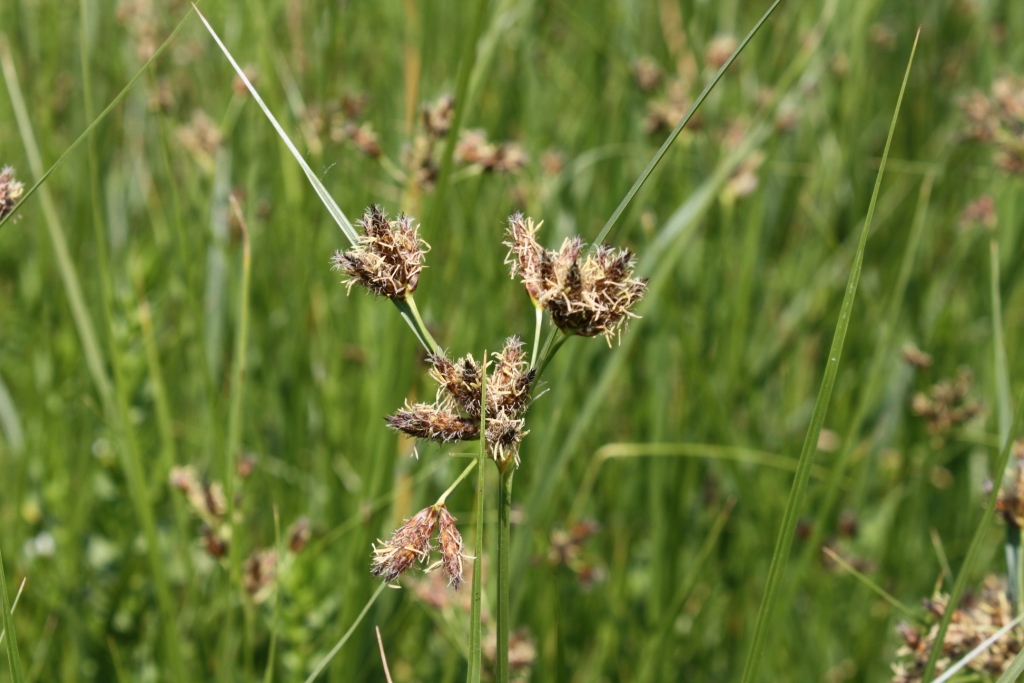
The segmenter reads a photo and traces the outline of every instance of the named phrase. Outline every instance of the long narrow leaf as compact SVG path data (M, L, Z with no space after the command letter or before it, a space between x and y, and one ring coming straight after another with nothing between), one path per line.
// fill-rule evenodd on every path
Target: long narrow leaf
M798 470L791 489L773 556L748 655L741 680L745 683L754 683L757 677L762 653L766 643L778 591L785 573L804 495L822 427L836 378L860 277L867 240L894 132L920 34L919 30L913 45L891 123L880 166L841 308L829 354L824 375L800 456Z
M16 633L11 615L12 609L8 594L3 564L2 550L0 553L0 609L4 631L7 636L7 651L12 683L23 683L24 677L17 645Z

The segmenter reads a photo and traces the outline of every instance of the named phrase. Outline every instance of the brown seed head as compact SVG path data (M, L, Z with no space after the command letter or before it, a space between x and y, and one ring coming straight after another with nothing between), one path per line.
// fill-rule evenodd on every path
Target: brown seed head
M5 166L0 171L0 221L11 213L23 194L23 184L15 179L13 167Z
M358 223L364 232L358 244L347 252L337 251L332 258L333 268L344 272L349 277L345 282L349 290L357 283L375 294L402 301L417 288L423 257L429 247L418 235L418 228L414 226L412 217L400 214L396 220L388 220L386 213L378 206L371 206Z
M480 416L480 401L482 370L479 364L469 354L456 361L451 361L442 353L432 355L429 359L432 366L430 374L439 384L438 395L438 401L443 402L446 397L450 397L461 410L476 418Z
M447 93L431 103L422 106L422 121L428 135L436 139L444 137L449 131L454 114L455 99L453 95Z
M308 543L312 535L311 523L308 517L301 517L293 523L288 532L288 547L291 552L296 553L300 552Z
M277 551L271 548L254 551L245 561L243 567L243 585L256 604L264 602L273 591L273 583L277 573Z
M442 566L451 586L457 590L462 583L463 565L463 540L455 525L456 520L450 513L444 505L439 505L438 510L438 536L442 559Z
M385 581L391 582L408 569L414 565L416 561L425 561L431 549L430 540L438 521L438 510L432 506L419 512L396 531L388 541L379 541L374 546L371 572L374 577L384 577Z

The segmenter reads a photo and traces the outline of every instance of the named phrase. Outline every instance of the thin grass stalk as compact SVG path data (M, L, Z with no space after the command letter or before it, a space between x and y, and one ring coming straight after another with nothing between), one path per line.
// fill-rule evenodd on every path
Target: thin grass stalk
M126 95L138 79L147 71L149 67L165 50L184 26L194 10L189 10L174 29L119 93L98 116L87 127L78 137L45 172L37 175L36 181L23 195L21 199L8 216L0 220L0 228L15 215L19 207L26 202L47 179L90 134L93 130L113 109ZM10 54L6 34L0 31L0 51Z
M512 489L513 476L515 471L514 463L506 462L504 469L500 471L499 490L499 528L498 551L498 582L496 679L498 683L509 683L509 652L510 586L509 557L511 550L510 530Z
M1000 280L999 243L993 239L990 244L990 296L992 311L994 365L997 393L997 413L1000 444L1008 437L1012 409L1009 382L1009 371L1003 331ZM1006 524L1005 552L1007 568L1008 591L1011 602L1017 606L1017 611L1021 612L1024 607L1024 597L1021 593L1023 567L1022 562L1020 529L1011 524ZM1002 483L1010 472L993 473L993 481ZM1019 465L1015 463L1010 465L1011 471Z
M27 582L27 577L23 578L21 583L9 610L12 617L17 607ZM0 646L4 641L6 633L6 628L0 628ZM0 623L4 622L0 619Z
M307 679L305 679L305 683L312 683L319 675L347 642L363 619L384 590L389 585L385 582L381 582L352 624L339 641L317 665Z
M482 671L482 570L484 519L486 488L485 489L486 438L479 439L475 512L475 544L472 579L469 652L467 678L467 683L480 683ZM483 372L481 376L481 405L486 407L487 373ZM486 434L486 410L480 410L480 434ZM489 357L485 349L482 358Z
M251 276L251 247L247 225L237 200L232 195L231 206L241 227L243 242L242 265L242 277L239 306L239 322L236 334L230 397L227 440L223 456L224 483L227 502L227 518L232 525L233 533L229 547L230 579L233 590L228 592L229 608L226 616L227 626L224 630L225 641L223 669L225 678L230 681L234 666L233 630L232 625L234 613L231 596L242 592L240 534L234 523L235 499L234 493L238 451L240 444L246 363L249 315L249 295Z
M441 216L446 206L446 196L450 180L454 151L465 113L468 107L467 95L470 78L476 58L476 47L483 28L488 0L477 0L470 23L470 29L465 35L457 78L455 96L455 109L440 163L440 168L433 201L430 206L428 226L439 226Z
M909 618L917 621L919 618L919 614L903 603L850 564L837 553L827 546L822 549L827 556L866 587Z
M653 637L647 640L636 680L640 683L645 683L653 677L657 665L664 662L665 658L659 655L663 650L665 642L678 616L681 612L697 584L704 566L718 542L735 505L735 498L729 498L713 523L695 558L689 565L686 576L680 584Z
M759 666L771 622L778 590L784 576L805 492L824 419L834 385L858 286L868 237L885 167L920 33L919 29L912 48L891 123L871 199L846 289L829 354L825 372L799 459L799 466L787 502L782 524L775 548L749 651L741 679L742 683L754 683L759 672Z
M8 634L7 641L7 652L11 678L13 683L23 683L24 675L18 650L16 634L12 617L13 608L9 599L3 562L2 549L0 549L0 599L0 610L5 634Z
M274 671L277 643L280 622L279 621L280 595L281 588L280 583L280 573L275 571L274 582L274 601L272 613L271 632L268 657L263 679L264 683L272 683ZM283 555L283 548L281 543L280 524L280 518L278 506L274 504L273 509L275 540L275 546L278 562Z
M1024 673L1024 649L1014 657L1009 666L1000 677L996 683L1013 683L1019 679Z
M840 495L840 487L857 442L857 437L870 411L885 375L885 365L895 332L910 276L927 219L928 208L935 177L934 173L928 173L922 182L911 230L876 346L867 373L867 379L842 443L840 453L833 466L822 502L817 512L801 563L804 568L812 561Z

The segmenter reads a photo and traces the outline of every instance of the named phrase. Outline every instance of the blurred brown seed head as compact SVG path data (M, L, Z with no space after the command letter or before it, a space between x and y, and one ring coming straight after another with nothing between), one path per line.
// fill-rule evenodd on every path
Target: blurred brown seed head
M22 183L16 180L13 167L5 166L0 171L0 219L2 219L12 212L15 206L23 195L24 188Z
M633 76L638 88L643 92L649 92L657 88L661 83L663 76L663 70L658 62L650 56L642 56L633 62Z
M911 342L909 342L901 348L901 355L906 362L918 369L926 369L932 366L932 359L931 355L923 351Z
M967 204L961 213L958 222L961 229L967 231L981 229L991 232L997 227L998 221L994 200L991 195L985 194Z
M302 551L308 543L312 535L312 530L310 521L308 517L301 517L293 523L288 532L288 548L293 553L298 553Z
M728 60L731 55L736 49L738 45L738 40L733 35L721 35L715 37L708 45L705 57L705 61L710 68L716 70L722 67Z
M436 139L446 136L450 128L454 116L455 98L450 94L445 94L433 102L424 104L421 111L423 125L428 135Z
M278 557L275 549L261 549L253 552L245 561L243 565L243 584L246 590L255 603L262 603L269 597L273 590L273 584L277 574L277 565Z
M359 243L349 251L337 251L332 258L333 268L344 272L349 277L345 282L350 292L352 286L358 284L375 294L402 301L416 290L424 256L429 247L418 235L418 228L411 217L401 213L396 220L389 220L382 208L375 205L368 208L359 224L363 231Z

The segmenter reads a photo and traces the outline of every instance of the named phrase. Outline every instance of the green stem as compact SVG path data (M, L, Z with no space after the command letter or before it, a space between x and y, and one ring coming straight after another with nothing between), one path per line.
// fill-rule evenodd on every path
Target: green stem
M429 353L439 353L440 347L429 332L419 312L413 296L409 293L404 302L394 301L399 309L410 324L424 346ZM407 309L408 313L412 318L406 316L406 312L403 308Z
M497 669L496 680L500 683L509 683L509 619L510 615L509 556L511 551L510 530L512 484L515 467L510 460L500 474L499 503L498 575L497 638Z
M478 469L475 515L475 543L472 584L469 655L467 683L480 683L482 652L481 644L482 634L482 565L484 521L485 483L486 438L480 438L477 459ZM486 373L482 373L481 382L481 405L486 405L487 378ZM480 432L486 434L486 410L481 410ZM486 349L482 357L487 358Z
M536 318L534 342L531 356L530 369L536 368L537 363L537 359L540 343L543 318L543 309L540 305L535 305L535 314Z
M455 489L462 480L471 472L473 468L477 466L478 460L473 460L463 471L459 476L444 493L440 496L435 505L443 505L448 497ZM485 442L483 439L481 442Z

